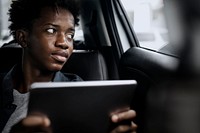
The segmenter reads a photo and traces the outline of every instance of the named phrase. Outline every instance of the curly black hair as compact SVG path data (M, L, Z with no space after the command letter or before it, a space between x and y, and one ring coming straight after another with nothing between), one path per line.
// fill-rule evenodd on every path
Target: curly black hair
M50 7L57 12L58 8L62 8L67 10L71 12L73 16L75 21L75 25L78 25L79 19L80 4L78 0L13 0L8 13L10 17L9 16L9 20L11 23L9 27L10 31L10 32L13 36L15 40L16 38L16 32L19 28L20 29L30 30L34 21L35 20L40 17L41 10L45 7Z

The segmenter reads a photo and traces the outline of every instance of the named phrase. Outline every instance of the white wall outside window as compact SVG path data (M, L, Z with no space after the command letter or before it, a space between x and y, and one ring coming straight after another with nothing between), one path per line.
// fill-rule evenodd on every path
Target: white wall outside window
M168 31L166 27L163 9L163 1L161 0L121 0L122 3L130 19L132 25L139 41L140 47L142 47L150 49L157 51L163 47L168 44Z

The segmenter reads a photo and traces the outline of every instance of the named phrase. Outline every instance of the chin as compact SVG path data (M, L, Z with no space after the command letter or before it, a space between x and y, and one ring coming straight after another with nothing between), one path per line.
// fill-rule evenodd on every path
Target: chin
M56 72L61 70L63 66L64 65L60 65L56 64L57 65L53 65L49 70Z

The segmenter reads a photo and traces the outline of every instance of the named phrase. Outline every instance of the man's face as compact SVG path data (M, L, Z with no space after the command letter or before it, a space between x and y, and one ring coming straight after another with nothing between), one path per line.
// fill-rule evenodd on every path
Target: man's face
M75 33L74 21L74 17L73 16L69 11L62 9L59 8L58 11L54 11L50 8L44 8L41 13L39 19L35 20L32 29L28 34L27 37L27 48L25 48L26 63L27 61L31 64L31 65L37 69L51 71L57 71L61 70L61 69L72 53L73 49L73 37Z

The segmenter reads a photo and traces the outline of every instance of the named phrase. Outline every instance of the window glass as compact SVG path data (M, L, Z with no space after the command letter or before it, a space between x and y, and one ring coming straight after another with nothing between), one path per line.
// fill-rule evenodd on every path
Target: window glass
M163 48L168 44L168 31L166 27L164 15L163 6L164 6L162 0L121 0L122 3L128 15L130 21L138 39L140 46L141 47L142 47L154 50L159 51Z
M11 2L11 0L0 0L0 47L5 43L10 41L11 40L13 39L11 38L13 37L9 36L9 32L8 28L9 24L8 19L8 14L7 14L9 6Z

